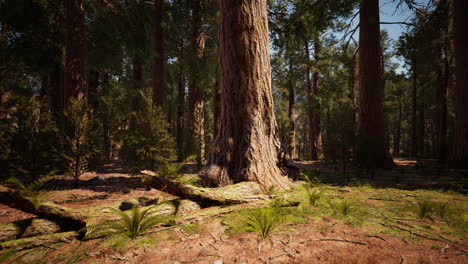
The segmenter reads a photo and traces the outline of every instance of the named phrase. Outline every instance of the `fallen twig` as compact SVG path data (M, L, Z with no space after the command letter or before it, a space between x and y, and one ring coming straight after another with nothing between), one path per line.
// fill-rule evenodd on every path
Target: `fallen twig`
M400 254L400 264L405 264L406 262L406 260L403 255L400 251L398 247L395 246L384 238L376 235L367 235L368 237L377 238L387 243L396 251Z
M361 245L367 245L367 243L358 241L349 240L345 239L329 238L324 238L320 239L310 239L300 242L300 244L303 244L309 241L330 241L343 242L356 244Z
M190 260L186 260L186 261L176 259L172 259L170 260L176 261L180 263L190 263L198 261L203 260L210 257L216 257L225 258L222 255L210 254L209 255L202 257Z

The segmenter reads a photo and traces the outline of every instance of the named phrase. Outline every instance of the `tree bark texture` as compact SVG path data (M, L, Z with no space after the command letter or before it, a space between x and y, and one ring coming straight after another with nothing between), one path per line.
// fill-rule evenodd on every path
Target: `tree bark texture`
M63 69L58 65L53 71L49 73L49 82L48 86L49 86L48 96L49 106L52 112L56 114L63 112L64 108L65 99L64 98L64 73Z
M204 100L203 89L201 83L201 75L203 74L201 71L201 66L204 55L205 43L205 38L203 30L203 20L200 13L203 7L203 0L195 0L193 4L192 25L192 47L193 57L189 89L189 123L191 132L192 144L197 156L197 163L202 164L206 164L205 155L204 122Z
M285 155L281 148L273 106L268 31L268 25L266 0L247 1L243 0L224 0L219 2L221 17L219 28L219 46L221 101L221 113L219 119L219 131L214 142L209 163L202 169L201 174L205 184L213 186L221 186L246 181L253 181L258 183L264 188L271 186L286 188L290 185L286 170L281 168L286 163Z
M358 151L358 161L361 166L383 168L388 168L394 165L393 161L385 147L385 131L383 109L383 96L384 92L382 71L381 54L379 15L379 0L361 0L360 5L360 36L359 59L359 70L360 106L359 125L360 143Z
M66 37L65 46L65 66L64 89L64 104L67 106L71 97L81 99L85 96L86 89L85 66L85 57L86 55L85 50L86 46L85 31L85 13L83 5L83 0L66 0L65 5Z
M468 12L468 1L464 0L454 0L454 24L455 64L455 74L456 82L455 86L456 100L456 112L455 137L453 151L453 167L468 169L468 47L468 28L467 24Z
M155 55L153 61L153 68L152 81L153 95L152 97L154 105L163 109L164 105L166 92L165 81L165 64L164 41L163 21L164 9L164 0L155 0L154 5L154 33L153 37L154 45L154 49Z
M412 103L411 124L411 156L415 158L418 154L417 128L417 87L417 69L416 50L414 50L412 65L413 70L412 97Z

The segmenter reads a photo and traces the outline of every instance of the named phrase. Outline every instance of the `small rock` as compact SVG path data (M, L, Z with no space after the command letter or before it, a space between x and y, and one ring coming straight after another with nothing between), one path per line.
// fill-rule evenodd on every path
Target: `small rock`
M88 180L88 183L95 185L101 184L105 182L105 179L99 176L96 176L92 178L93 179Z
M222 264L224 263L220 260L216 260L212 263L215 264Z

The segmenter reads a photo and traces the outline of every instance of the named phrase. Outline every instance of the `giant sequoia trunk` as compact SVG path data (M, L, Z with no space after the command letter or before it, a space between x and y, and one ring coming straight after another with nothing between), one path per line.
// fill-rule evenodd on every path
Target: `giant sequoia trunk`
M360 142L358 152L358 161L360 165L368 167L387 168L393 166L393 162L385 146L385 131L383 111L383 87L381 55L379 16L379 0L361 0L360 7L360 37L359 60L359 69L360 107L359 124Z
M190 66L192 66L188 98L189 96L189 123L191 131L192 144L197 156L197 161L200 165L205 163L205 151L204 128L204 115L203 108L204 110L203 90L201 84L200 85L201 77L200 67L204 55L205 41L205 37L203 33L203 21L200 12L202 8L202 0L197 0L192 4L194 5L192 17L192 43L193 61Z
M164 66L165 64L164 57L165 59L164 50L164 34L162 26L163 18L163 12L164 0L155 0L154 5L154 34L153 38L154 44L154 50L155 54L153 64L152 84L153 92L153 104L158 107L162 109L164 105L165 95L165 70Z
M181 38L179 59L180 63L179 76L178 90L177 105L177 135L176 133L177 151L178 161L181 162L185 159L184 142L184 117L185 95L185 81L183 65L184 57L184 46L183 39Z
M315 67L313 75L313 79L314 95L313 99L314 103L313 102L314 108L314 115L312 116L313 120L312 126L313 130L313 143L317 152L317 156L322 144L321 130L320 111L319 99L317 100L320 90L320 74L319 67L321 52L321 45L320 41L317 36L314 40L314 55Z
M456 113L455 136L453 155L453 166L461 168L468 168L468 48L468 27L466 23L466 20L468 16L468 1L464 0L454 0L454 19L455 51L455 59L456 63L455 70L456 86L455 84L456 96Z
M412 65L413 74L412 79L413 77L412 90L412 112L411 117L412 121L411 122L411 155L412 157L416 157L418 153L417 129L417 71L416 50L413 50L413 54Z
M65 2L66 39L65 44L65 65L64 88L64 101L66 106L69 102L69 98L75 98L80 99L84 97L86 90L85 67L85 49L86 45L85 34L85 15L83 4L83 0L69 0Z
M214 142L209 163L200 171L205 183L212 186L221 186L244 181L252 181L257 182L264 188L275 186L279 188L285 188L290 184L285 171L280 168L285 160L280 144L274 113L271 86L271 74L269 50L267 8L265 0L252 1L238 0L219 0L221 17L219 32L219 49L221 96L221 113L219 119L219 131Z

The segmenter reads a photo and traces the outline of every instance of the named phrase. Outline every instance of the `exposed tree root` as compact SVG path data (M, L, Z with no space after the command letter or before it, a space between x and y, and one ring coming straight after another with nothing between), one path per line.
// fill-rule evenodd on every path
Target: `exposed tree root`
M205 202L211 205L229 205L247 203L258 201L263 201L272 199L274 196L261 194L261 189L260 185L254 182L245 182L218 188L203 188L181 183L161 176L155 172L144 170L142 173L146 175L152 176L152 186L157 189L180 197L200 202Z
M55 233L57 234L39 236L16 240L0 243L0 250L10 249L13 248L18 251L42 246L46 247L50 247L52 245L56 243L62 242L66 242L79 236L79 233L75 231L69 231L71 232Z
M0 225L0 242L10 241L18 239L51 234L67 231L65 225L52 221L44 219L34 218L22 220L12 222L7 224Z

